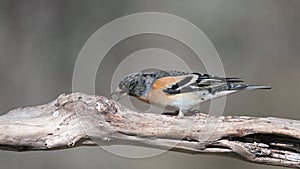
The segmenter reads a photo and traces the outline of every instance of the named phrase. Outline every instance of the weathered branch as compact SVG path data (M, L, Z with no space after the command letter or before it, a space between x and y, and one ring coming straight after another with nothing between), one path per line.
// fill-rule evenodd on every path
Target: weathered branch
M300 121L268 117L266 118L261 118L238 116L226 116L214 117L201 114L190 116L186 116L181 118L174 116L140 113L135 112L101 96L91 96L80 93L75 93L67 95L62 95L53 102L41 106L17 108L0 117L0 149L5 150L19 151L48 150L61 149L79 146L95 146L99 143L103 145L122 144L127 144L157 148L162 149L169 149L173 151L195 154L202 153L209 153L221 155L231 155L247 161L264 164L275 165L300 168Z

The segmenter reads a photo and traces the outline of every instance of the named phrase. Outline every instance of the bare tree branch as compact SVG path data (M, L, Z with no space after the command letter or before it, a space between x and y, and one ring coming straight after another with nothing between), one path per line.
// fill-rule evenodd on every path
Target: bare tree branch
M62 95L54 101L44 105L38 106L18 108L0 116L0 150L6 150L19 151L50 150L61 149L79 146L95 146L99 144L106 146L117 144L125 144L150 147L161 149L168 149L179 152L195 154L202 153L208 153L236 157L251 162L272 165L300 168L300 121L270 117L262 118L239 116L225 116L216 117L200 114L182 117L144 113L138 113L123 107L113 101L101 96L92 96L81 93L75 93L67 95Z

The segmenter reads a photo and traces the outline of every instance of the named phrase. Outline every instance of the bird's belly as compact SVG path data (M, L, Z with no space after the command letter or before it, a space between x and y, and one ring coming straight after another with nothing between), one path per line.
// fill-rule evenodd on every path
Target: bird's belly
M194 106L204 101L199 97L199 93L187 93L172 95L166 95L165 93L161 93L158 91L154 95L153 91L152 94L148 96L149 103L160 107L175 107L182 110L188 110Z
M182 110L188 110L194 106L202 102L198 95L193 93L188 93L183 94L179 94L172 96L170 96L172 101L169 104L174 107L176 107Z
M232 91L224 93L222 92L214 94L209 93L207 90L199 91L197 92L183 93L172 95L168 95L163 92L160 90L155 90L157 91L153 91L146 97L140 97L139 99L143 101L151 104L157 106L165 108L166 107L175 107L182 110L188 110L192 108L196 105L209 100L226 95L234 91Z

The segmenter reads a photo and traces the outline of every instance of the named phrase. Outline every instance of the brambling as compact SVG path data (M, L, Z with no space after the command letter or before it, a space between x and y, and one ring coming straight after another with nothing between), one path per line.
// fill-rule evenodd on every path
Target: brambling
M190 73L176 70L166 71L159 70L152 72L138 72L127 75L119 84L119 87L112 93L112 97L115 101L121 99L123 96L128 95L135 97L141 101L161 107L176 107L179 111L178 116L184 116L185 113L196 105L207 101L213 99L244 90L263 89L271 89L270 86L249 85L244 83L240 78L220 77L215 76L203 73Z

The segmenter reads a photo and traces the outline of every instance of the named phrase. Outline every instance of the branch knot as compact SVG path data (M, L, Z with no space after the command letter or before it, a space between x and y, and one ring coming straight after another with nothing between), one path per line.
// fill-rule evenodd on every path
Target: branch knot
M115 114L117 112L117 108L115 104L112 100L109 100L105 97L101 96L97 98L96 105L96 110L97 110L101 113L105 114L110 113Z

